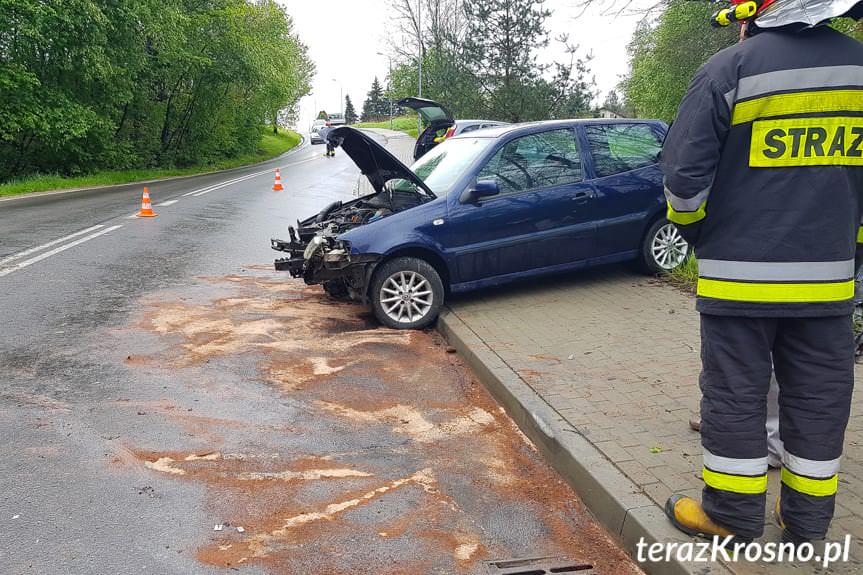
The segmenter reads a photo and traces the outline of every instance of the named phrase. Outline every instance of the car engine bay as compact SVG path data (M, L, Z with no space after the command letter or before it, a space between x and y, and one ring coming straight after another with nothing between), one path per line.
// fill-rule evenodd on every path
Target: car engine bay
M333 295L349 295L357 299L362 299L361 291L365 281L364 269L369 257L360 256L352 258L349 244L336 238L341 234L354 228L374 222L394 214L430 201L430 197L414 189L410 182L392 181L379 192L347 202L336 201L314 216L298 222L297 227L289 226L289 240L271 239L271 246L274 250L286 252L288 257L275 260L275 269L289 272L292 277L301 278L309 285L324 284L325 289ZM403 188L404 183L413 188L408 190Z

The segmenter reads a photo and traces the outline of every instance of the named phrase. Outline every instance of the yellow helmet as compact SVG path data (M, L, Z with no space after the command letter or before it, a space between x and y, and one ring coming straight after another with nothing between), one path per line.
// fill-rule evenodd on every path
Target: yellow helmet
M719 10L713 15L712 24L718 27L728 26L733 22L740 22L753 19L759 28L773 28L791 25L796 25L806 28L813 27L837 17L847 16L859 19L863 13L863 0L731 0L732 7Z

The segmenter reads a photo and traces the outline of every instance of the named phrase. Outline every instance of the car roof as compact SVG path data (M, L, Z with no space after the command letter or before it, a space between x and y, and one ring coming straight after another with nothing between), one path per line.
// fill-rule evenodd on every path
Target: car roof
M536 131L540 128L552 128L557 127L561 128L572 127L579 125L610 124L630 124L635 123L665 125L661 120L651 119L628 119L624 118L618 119L588 118L590 119L577 119L549 120L509 124L487 128L477 132L471 132L454 136L454 138L469 138L473 137L492 138L497 138L512 133L530 133Z
M486 123L490 123L503 125L508 123L500 121L495 120L481 119L460 119L455 121L458 124L465 124Z

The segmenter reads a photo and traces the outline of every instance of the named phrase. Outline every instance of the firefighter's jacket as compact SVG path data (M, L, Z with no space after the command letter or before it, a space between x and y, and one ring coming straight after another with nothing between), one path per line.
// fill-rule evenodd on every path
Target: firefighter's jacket
M802 32L765 31L714 56L696 73L661 152L669 218L695 248L699 266L697 309L702 313L756 317L789 316L809 317L851 314L857 241L863 242L860 231L863 202L863 44L826 26Z

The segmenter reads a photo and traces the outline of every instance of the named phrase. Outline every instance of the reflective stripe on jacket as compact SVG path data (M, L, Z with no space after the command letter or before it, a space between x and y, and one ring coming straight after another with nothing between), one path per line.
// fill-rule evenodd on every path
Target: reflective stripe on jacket
M821 27L803 32L765 31L712 57L695 75L668 135L662 155L669 218L695 247L699 262L698 309L703 313L750 316L810 316L851 314L857 241L863 241L861 214L863 207L863 44L829 28Z

